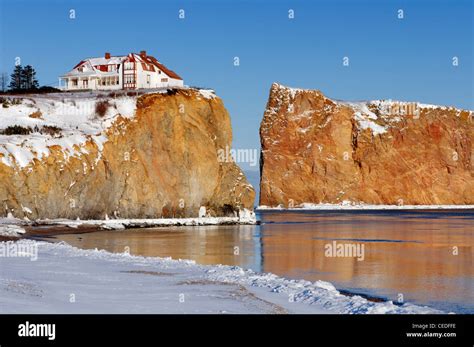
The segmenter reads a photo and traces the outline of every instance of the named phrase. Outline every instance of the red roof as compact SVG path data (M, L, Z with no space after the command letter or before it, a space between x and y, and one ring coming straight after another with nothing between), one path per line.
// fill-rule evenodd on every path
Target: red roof
M84 62L82 59L77 65L72 68L74 69L78 67L84 63Z
M182 78L177 74L174 71L170 70L165 66L159 62L158 61L157 59L152 56L141 56L142 59L154 65L164 72L167 75L172 78L182 80Z
M175 79L182 80L182 79L178 74L173 71L169 69L164 65L159 62L156 58L152 56L139 54L135 53L131 53L126 56L128 61L132 62L136 62L135 55L139 57L145 62L142 65L144 70L149 70L146 63L156 67L162 71L171 78ZM96 65L95 68L101 71L107 71L107 65ZM74 69L86 62L83 60L73 68ZM152 68L151 71L154 71L154 68Z

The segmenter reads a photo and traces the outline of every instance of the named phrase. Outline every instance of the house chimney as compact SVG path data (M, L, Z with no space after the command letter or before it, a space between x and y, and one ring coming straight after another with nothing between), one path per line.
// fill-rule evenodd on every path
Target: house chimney
M143 51L140 51L140 56L142 57L146 57L147 55L145 50L141 50Z
M111 53L107 52L105 54L105 59L110 59L110 54Z

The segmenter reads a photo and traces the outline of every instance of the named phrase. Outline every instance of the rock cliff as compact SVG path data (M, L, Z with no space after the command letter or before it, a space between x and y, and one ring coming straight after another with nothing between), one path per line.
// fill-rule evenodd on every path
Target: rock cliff
M472 112L448 107L394 101L344 102L329 99L319 91L288 88L275 83L271 88L269 99L260 128L261 148L261 182L260 205L292 207L304 203L417 205L474 204L474 121Z
M29 125L30 134L0 135L0 192L1 214L30 219L61 218L77 219L189 217L196 217L204 212L200 207L205 206L207 215L216 216L232 215L242 209L253 209L254 191L237 165L231 161L218 160L218 150L231 146L232 134L230 118L221 100L210 91L190 89L182 89L131 97L125 94L116 98L109 95L71 95L32 97L5 101L0 113L0 126L11 131L13 124Z

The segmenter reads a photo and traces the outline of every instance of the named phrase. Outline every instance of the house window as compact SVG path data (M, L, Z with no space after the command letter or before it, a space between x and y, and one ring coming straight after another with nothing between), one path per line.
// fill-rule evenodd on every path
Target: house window
M78 84L78 80L77 79L73 79L72 81L72 85L75 86L79 85Z
M147 75L147 83L149 86L150 82L150 75Z
M125 75L124 76L124 83L127 84L135 83L135 76L131 74L127 74Z
M168 78L163 78L162 77L161 82L168 82Z

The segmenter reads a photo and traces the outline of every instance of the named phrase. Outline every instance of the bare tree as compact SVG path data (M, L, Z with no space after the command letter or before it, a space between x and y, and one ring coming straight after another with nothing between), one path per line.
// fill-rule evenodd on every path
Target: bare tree
M7 88L8 82L8 74L5 72L1 72L0 75L0 91L5 92Z

